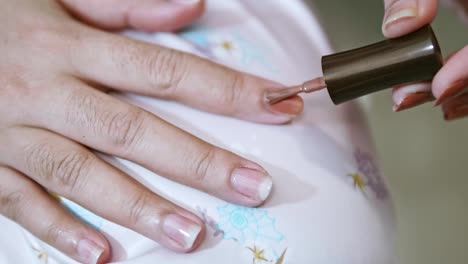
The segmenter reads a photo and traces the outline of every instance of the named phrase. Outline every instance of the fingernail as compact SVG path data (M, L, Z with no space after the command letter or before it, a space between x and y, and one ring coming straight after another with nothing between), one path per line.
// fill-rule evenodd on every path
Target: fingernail
M84 239L79 241L77 245L77 252L81 261L84 263L89 264L94 264L98 263L99 258L101 257L104 251L105 250L92 241L87 239Z
M200 2L200 0L170 0L170 1L175 3L178 4L188 4L192 5L196 4Z
M431 92L418 92L416 93L411 93L407 95L399 105L394 104L393 109L396 113L397 112L417 106L433 100L435 99Z
M449 121L464 117L468 115L468 105L459 105L450 109L444 113L444 119L448 121Z
M454 98L460 94L464 93L467 88L468 90L467 83L463 80L459 81L458 81L453 84L448 88L439 96L434 105L435 106L437 106Z
M300 97L296 96L295 96L279 102L273 105L269 106L274 112L276 112L289 115L290 116L294 117L298 115L302 112L303 108L303 101Z
M171 214L164 217L163 230L164 234L168 237L174 241L184 249L189 249L193 247L194 243L199 235L202 229L200 225L193 221L183 216L175 214Z
M417 1L413 0L402 1L400 0L395 0L386 8L382 30L385 32L388 27L392 24L403 19L415 17L418 15L417 5Z
M233 172L231 176L231 182L234 189L238 192L252 199L257 200L262 202L266 200L269 195L271 191L273 182L271 177L263 172L246 168L236 168Z

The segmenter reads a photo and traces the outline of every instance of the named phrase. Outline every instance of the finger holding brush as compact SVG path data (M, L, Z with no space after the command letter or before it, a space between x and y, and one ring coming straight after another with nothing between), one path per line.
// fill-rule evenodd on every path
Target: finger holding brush
M453 120L468 115L468 102L466 94L468 91L468 46L466 46L448 58L444 66L437 72L432 81L422 82L409 85L396 86L393 90L394 111L400 111L413 107L429 101L436 100L435 105L443 105L442 109L446 120ZM418 29L434 20L437 12L438 4L438 0L385 0L385 11L384 20L382 28L383 33L386 37L393 38L405 35ZM458 0L459 4L459 8L468 10L468 1L464 0Z

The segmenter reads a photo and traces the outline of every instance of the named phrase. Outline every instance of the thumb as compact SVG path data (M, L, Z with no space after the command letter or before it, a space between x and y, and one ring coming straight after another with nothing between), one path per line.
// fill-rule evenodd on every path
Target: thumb
M435 18L438 5L438 0L384 0L385 6L385 13L382 28L383 34L387 37L392 38L401 36L410 33L431 22Z

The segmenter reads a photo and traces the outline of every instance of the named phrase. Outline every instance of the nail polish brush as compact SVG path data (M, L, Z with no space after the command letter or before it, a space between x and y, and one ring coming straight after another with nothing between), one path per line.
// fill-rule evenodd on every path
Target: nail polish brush
M389 39L363 47L329 55L323 56L321 61L323 76L307 81L300 85L289 87L277 91L266 93L265 98L267 103L274 104L297 94L314 92L326 88L333 103L337 105L344 102L394 86L421 81L430 81L443 65L443 61L439 44L429 24L420 29L400 38Z

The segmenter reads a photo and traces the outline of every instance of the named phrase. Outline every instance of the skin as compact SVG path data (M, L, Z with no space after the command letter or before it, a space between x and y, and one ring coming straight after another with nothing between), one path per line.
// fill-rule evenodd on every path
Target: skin
M279 84L209 62L191 55L125 38L108 31L129 28L160 31L172 31L189 24L203 13L204 1L128 0L0 0L0 48L2 52L0 63L0 188L0 213L18 223L40 238L76 260L87 263L90 243L103 251L97 263L104 263L110 260L111 248L103 235L71 216L48 192L54 193L72 200L101 216L150 238L177 252L191 252L202 243L204 232L203 223L197 216L150 191L127 175L108 164L91 152L93 150L130 160L170 179L198 189L231 202L247 206L259 206L263 201L258 198L244 195L235 189L230 179L232 172L239 168L246 168L259 177L266 177L267 173L260 165L197 138L150 113L109 96L106 92L110 90L130 92L176 101L202 110L255 122L274 124L286 123L303 110L303 100L297 96L273 106L266 105L263 101L265 91L281 88ZM193 245L184 249L165 235L163 225L167 215L183 216L202 228Z
M398 111L412 107L431 100L436 100L435 105L441 105L442 110L446 119L450 120L462 117L468 115L468 102L466 94L468 90L468 45L465 46L447 58L445 64L436 75L432 82L421 83L396 87L393 90L394 110ZM407 34L433 21L437 12L438 4L438 0L385 0L385 9L384 22L382 28L383 32L386 37L393 38ZM458 0L461 8L468 10L468 1L464 0ZM399 13L404 15L398 16L394 15Z

